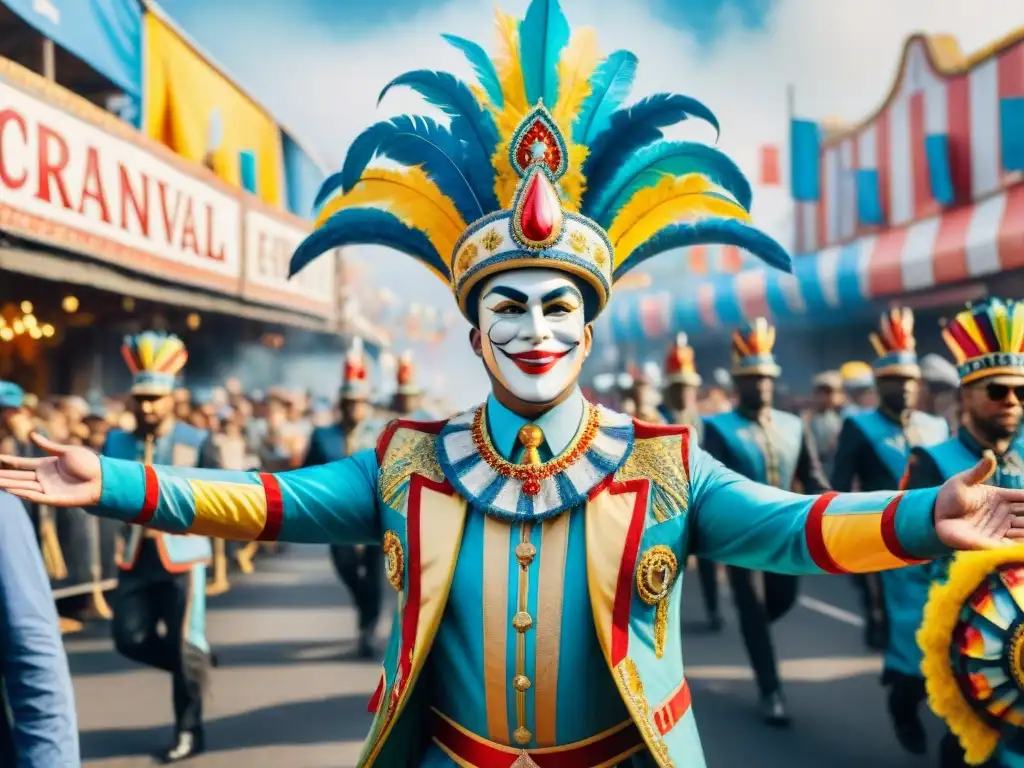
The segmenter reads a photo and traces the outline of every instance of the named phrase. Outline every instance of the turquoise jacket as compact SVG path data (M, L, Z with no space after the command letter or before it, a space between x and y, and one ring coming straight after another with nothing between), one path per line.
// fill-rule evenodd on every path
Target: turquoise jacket
M102 495L97 513L131 522L142 515L165 530L235 538L320 543L382 543L389 581L399 594L399 605L371 709L377 713L359 765L454 766L435 739L419 756L409 753L442 723L509 749L556 749L628 726L639 735L619 756L619 764L701 767L704 763L683 668L679 606L685 560L689 553L754 569L796 573L838 573L892 568L913 559L947 555L932 526L935 490L894 493L802 496L760 485L724 468L699 448L689 427L653 426L587 403L578 393L536 421L543 435L540 467L524 471L517 436L525 422L493 400L444 422L392 421L373 449L334 463L278 474L156 468L151 472L134 463L104 457Z

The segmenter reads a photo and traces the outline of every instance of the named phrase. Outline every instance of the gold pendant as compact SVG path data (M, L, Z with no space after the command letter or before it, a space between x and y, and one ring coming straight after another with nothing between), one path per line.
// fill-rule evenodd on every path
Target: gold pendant
M663 657L667 633L669 596L667 595L657 603L654 620L654 637L655 653L657 660Z
M511 768L539 768L536 762L532 760L532 759L528 752L522 751L510 767Z

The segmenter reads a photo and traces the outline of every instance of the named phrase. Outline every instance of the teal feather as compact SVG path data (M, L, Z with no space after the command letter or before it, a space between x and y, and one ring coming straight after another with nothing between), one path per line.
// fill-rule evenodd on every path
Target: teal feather
M569 42L571 30L557 0L532 0L519 27L520 59L527 101L532 106L542 99L548 108L553 108L557 101L559 81L557 71L557 65L563 49Z
M289 277L293 276L322 254L335 248L353 245L380 245L405 253L432 267L448 278L450 271L431 243L426 234L405 224L391 212L374 208L348 208L335 213L320 227L307 236L293 254L290 262Z
M609 55L598 67L590 79L591 93L584 102L573 127L573 140L577 143L588 145L593 139L607 128L612 115L629 95L635 76L638 59L631 51L619 50Z
M581 202L581 210L587 216L595 196L594 190L600 190L613 177L620 167L627 163L638 150L663 138L662 129L680 122L692 116L705 120L718 130L718 123L713 113L697 99L677 94L654 94L627 108L617 110L611 117L608 128L598 135L589 146L590 152L583 166L583 171L588 187Z
M721 188L745 209L749 211L752 198L751 187L745 175L729 157L714 147L694 142L670 142L664 141L642 148L619 168L607 183L598 188L592 188L588 215L607 228L618 212L632 197L637 190L655 185L665 176L681 176L694 173L702 175Z
M452 200L465 221L474 221L486 214L469 180L462 170L465 147L447 129L429 118L420 116L400 116L370 127L354 140L348 152L341 172L344 190L348 192L358 183L367 165L377 156L382 156L408 167L421 167L445 196Z
M426 70L416 70L400 75L389 83L380 93L378 104L393 87L404 86L413 89L432 105L442 110L450 119L451 134L465 145L463 169L486 214L500 209L494 189L494 171L491 160L499 139L497 127L491 114L481 106L467 85L449 73Z
M492 104L499 109L503 107L504 99L500 84L500 79L493 63L481 46L467 39L443 33L442 37L450 44L462 51L473 68L479 82L486 92Z
M644 261L666 251L698 245L718 244L735 246L747 251L772 267L785 272L792 272L792 259L784 247L768 235L752 226L736 220L709 218L699 221L669 225L658 231L639 246L615 270L613 279L617 280Z

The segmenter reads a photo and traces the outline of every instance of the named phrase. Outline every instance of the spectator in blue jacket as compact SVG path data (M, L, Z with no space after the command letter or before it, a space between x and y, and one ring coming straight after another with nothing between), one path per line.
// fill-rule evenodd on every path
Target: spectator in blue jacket
M29 519L21 500L0 491L0 766L15 768L77 768L81 765L74 697L68 663L61 639L56 611L40 551Z

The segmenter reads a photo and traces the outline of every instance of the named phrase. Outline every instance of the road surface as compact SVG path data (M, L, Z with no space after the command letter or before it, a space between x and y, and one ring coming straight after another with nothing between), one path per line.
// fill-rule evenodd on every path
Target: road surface
M237 579L231 592L211 600L207 630L220 659L206 710L208 753L188 765L198 768L346 768L354 765L370 721L365 705L377 682L379 665L354 660L355 615L322 547L293 547L286 556L260 561L257 573ZM720 635L702 632L697 578L687 579L684 607L687 669L709 768L864 768L924 768L934 762L902 754L892 735L878 678L881 660L862 649L853 591L841 576L804 579L801 603L774 628L794 724L790 730L770 730L758 720L754 688L729 603L725 605L728 624ZM104 624L65 638L76 686L84 761L86 768L135 768L153 764L149 755L172 739L169 676L140 668L114 654ZM932 720L933 745L941 731Z

